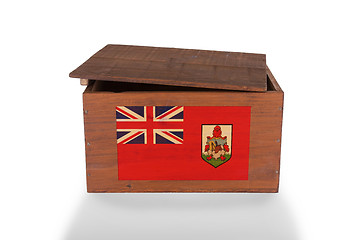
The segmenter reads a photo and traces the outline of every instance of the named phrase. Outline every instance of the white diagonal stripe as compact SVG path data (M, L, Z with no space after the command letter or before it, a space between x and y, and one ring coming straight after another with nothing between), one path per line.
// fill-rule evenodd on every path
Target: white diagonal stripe
M133 111L123 106L116 106L120 109L126 112L127 112L133 116L137 118L138 119L134 119L130 118L131 120L135 120L146 121L146 119ZM144 106L144 116L146 116L146 109ZM126 116L126 115L120 112L118 113L120 113ZM117 120L121 120L123 119L119 119Z
M142 134L145 134L144 137L145 141L145 145L146 143L146 129L117 129L118 132L130 132L121 137L117 139L117 143L119 143L123 141L123 140L140 131L142 132L139 136ZM129 140L123 143L124 144L125 144L133 139L129 139Z
M182 107L180 108L166 116L166 117L162 119L157 119L159 118L163 115L167 113L168 111L155 118L154 121L165 121L163 120L168 121L183 121L183 119L168 119L178 114L183 111L183 107ZM155 109L154 111L154 117L155 115ZM172 109L168 110L171 111L171 110ZM175 107L177 107L176 105Z
M181 144L183 143L163 133L162 131L170 131L166 129L154 129L154 136L157 134L172 142L174 142L176 144ZM156 144L156 138L154 137L154 144ZM179 138L179 137L173 134L171 135L173 135L178 138Z

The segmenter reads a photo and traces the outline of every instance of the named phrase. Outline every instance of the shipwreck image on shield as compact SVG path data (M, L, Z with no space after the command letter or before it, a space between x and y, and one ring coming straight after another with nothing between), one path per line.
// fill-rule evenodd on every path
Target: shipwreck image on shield
M232 138L232 124L220 124L216 125L204 124L202 126L202 159L211 165L216 168L230 160L231 156Z

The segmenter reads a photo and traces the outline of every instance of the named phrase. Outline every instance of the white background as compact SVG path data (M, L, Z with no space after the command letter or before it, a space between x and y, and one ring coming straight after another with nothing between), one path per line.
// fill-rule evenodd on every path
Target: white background
M360 41L359 32L360 13L356 1L165 1L133 1L129 3L117 1L34 1L3 1L0 5L0 55L1 99L0 204L0 239L240 239L359 239L359 201L360 165L359 88ZM69 79L68 74L95 52L109 43L263 53L267 54L267 63L285 92L282 147L280 194L86 194L82 110L82 88L77 79Z

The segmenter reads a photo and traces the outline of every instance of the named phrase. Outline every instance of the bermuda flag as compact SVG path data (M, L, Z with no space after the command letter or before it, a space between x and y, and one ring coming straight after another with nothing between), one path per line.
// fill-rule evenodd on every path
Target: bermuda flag
M247 106L116 106L118 170L118 180L248 180L250 124L251 107Z

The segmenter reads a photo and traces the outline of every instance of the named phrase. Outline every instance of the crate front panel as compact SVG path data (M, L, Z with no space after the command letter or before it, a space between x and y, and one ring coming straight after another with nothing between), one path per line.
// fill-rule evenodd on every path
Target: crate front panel
M277 192L278 187L282 112L283 93L275 91L262 93L212 92L124 92L120 93L98 92L84 92L84 113L86 150L87 178L88 192ZM251 106L248 176L247 180L119 180L118 171L117 137L114 131L116 127L116 117L113 110L118 106L222 106L224 101L217 101L225 97L232 100L226 102L226 106Z

